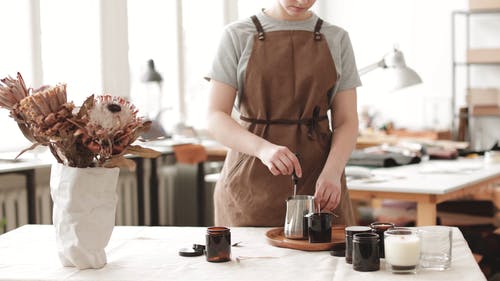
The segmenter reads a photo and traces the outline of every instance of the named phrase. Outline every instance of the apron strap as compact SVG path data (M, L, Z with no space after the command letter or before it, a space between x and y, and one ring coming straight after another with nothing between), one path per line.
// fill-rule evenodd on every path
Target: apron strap
M265 38L264 30L261 24L256 15L254 15L250 17L255 26L257 30L258 34L258 39L260 40L264 40ZM314 40L316 41L320 41L322 37L320 32L323 22L324 21L320 18L318 18L314 30Z
M300 119L293 120L291 119L261 119L251 118L240 115L241 120L255 124L262 124L271 125L275 124L282 125L306 125L308 128L308 136L313 139L313 132L316 130L318 122L323 121L328 119L328 115L319 116L320 108L316 105L313 110L312 118Z
M257 30L258 34L258 39L260 40L264 40L265 38L264 34L264 30L261 24L256 15L253 15L251 18Z
M320 18L318 18L318 19L315 26L314 31L314 40L316 41L320 41L322 37L320 32L323 22L324 21Z

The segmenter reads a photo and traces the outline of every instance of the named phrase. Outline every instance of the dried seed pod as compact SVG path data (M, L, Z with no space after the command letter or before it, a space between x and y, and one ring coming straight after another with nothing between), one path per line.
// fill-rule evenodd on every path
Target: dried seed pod
M23 99L29 95L29 92L20 73L18 71L17 75L17 79L14 79L9 76L0 80L0 106L10 110L18 103Z

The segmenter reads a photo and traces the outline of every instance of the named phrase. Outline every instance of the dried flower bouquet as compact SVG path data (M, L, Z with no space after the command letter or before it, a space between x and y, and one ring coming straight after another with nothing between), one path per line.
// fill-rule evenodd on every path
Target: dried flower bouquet
M7 77L0 80L0 106L10 111L10 115L17 123L25 137L32 142L32 146L22 151L19 155L40 145L48 146L58 162L67 166L80 168L91 167L128 167L132 170L135 166L135 162L124 157L127 153L143 157L159 157L159 152L132 144L142 133L150 128L152 122L144 120L136 115L138 111L131 103L120 97L107 95L91 96L86 99L82 106L76 108L73 102L67 102L66 85L46 86L37 89L27 88L21 74L17 72L17 79Z

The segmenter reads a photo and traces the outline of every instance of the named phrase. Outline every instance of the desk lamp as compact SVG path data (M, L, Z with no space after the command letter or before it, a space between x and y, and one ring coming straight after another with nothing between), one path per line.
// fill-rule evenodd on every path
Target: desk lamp
M391 92L417 84L422 83L420 76L412 69L407 66L404 57L403 53L396 47L394 47L393 51L387 54L380 60L359 70L358 71L359 75L361 76L379 68L384 69L384 74L388 77L389 85L388 90ZM369 116L369 119L373 119L373 116Z
M391 90L393 91L397 90L417 84L422 83L420 76L412 69L407 66L403 54L399 49L395 47L393 51L387 54L379 61L358 70L359 75L363 75L368 73L374 70L379 68L383 68L388 74L392 76L393 86L392 84Z
M141 79L141 81L155 88L155 92L157 92L153 94L157 95L158 102L157 106L162 107L162 83L163 79L160 73L155 69L155 64L154 62L151 58L147 63L147 68L143 75ZM153 93L148 93L151 94Z
M161 124L161 115L164 111L170 108L163 108L162 103L162 85L163 79L160 73L156 70L154 60L150 59L147 63L147 67L146 70L141 78L141 81L146 84L148 90L145 98L149 99L153 99L153 103L156 103L152 112L149 112L149 116L152 121L152 125L149 131L142 134L141 136L145 139L157 139L169 137L169 134L166 132ZM148 100L148 105L150 102Z

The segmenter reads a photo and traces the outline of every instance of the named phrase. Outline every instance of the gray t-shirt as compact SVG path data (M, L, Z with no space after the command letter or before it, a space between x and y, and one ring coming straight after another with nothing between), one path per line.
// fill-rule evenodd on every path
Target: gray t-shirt
M243 87L246 68L252 49L256 28L250 17L230 24L225 28L211 69L206 77L207 79L211 79L228 84L237 90L239 96L243 95ZM357 87L361 85L361 82L357 70L354 54L348 33L340 27L324 22L321 31L327 41L337 72L337 82L333 90L333 95L340 91ZM308 19L301 21L287 21L275 19L267 15L262 11L256 15L261 23L265 32L284 30L296 30L313 31L318 17L315 13Z

